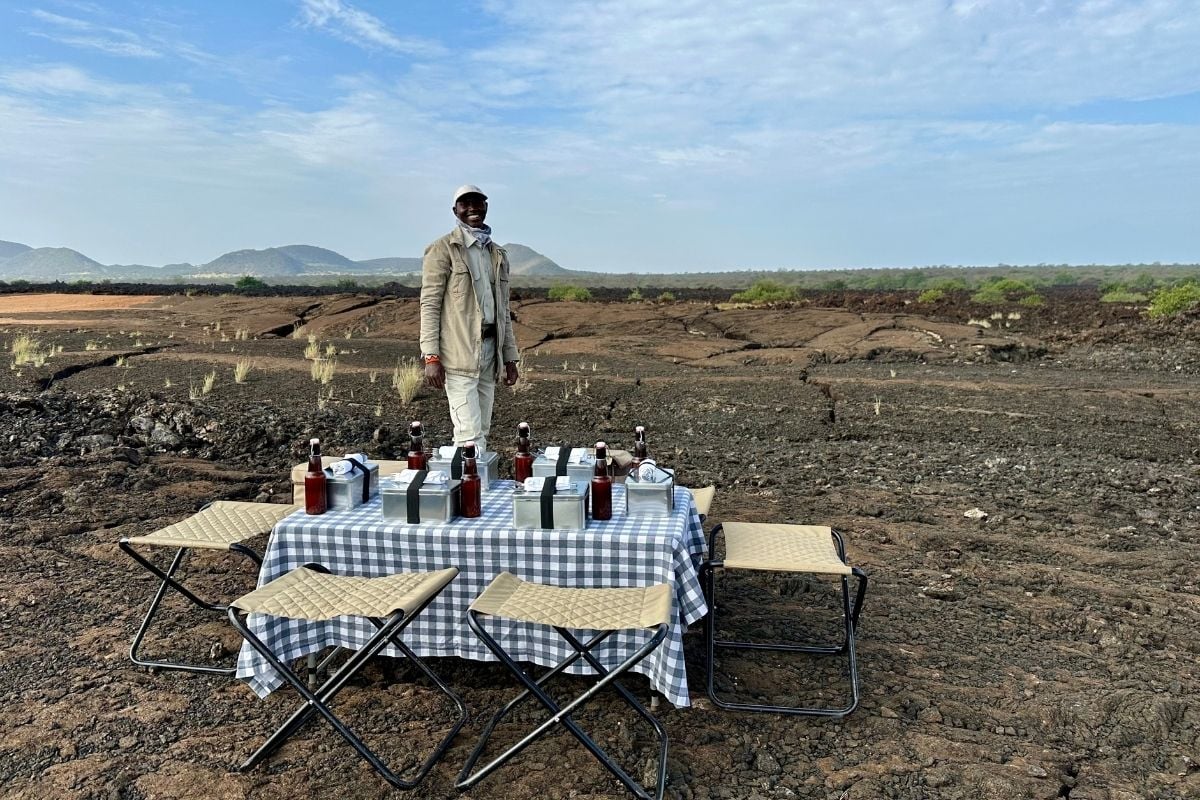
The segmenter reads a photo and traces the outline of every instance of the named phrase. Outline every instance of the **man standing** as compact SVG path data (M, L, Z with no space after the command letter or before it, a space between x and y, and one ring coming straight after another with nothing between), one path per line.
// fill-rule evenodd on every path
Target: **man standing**
M518 352L509 311L509 264L506 252L491 240L491 229L484 221L488 210L487 197L476 185L463 185L454 194L452 210L459 223L454 230L429 245L424 252L420 306L420 339L427 385L446 392L457 447L475 440L479 453L485 452L491 421L496 382L503 368L505 384L511 386L518 382Z

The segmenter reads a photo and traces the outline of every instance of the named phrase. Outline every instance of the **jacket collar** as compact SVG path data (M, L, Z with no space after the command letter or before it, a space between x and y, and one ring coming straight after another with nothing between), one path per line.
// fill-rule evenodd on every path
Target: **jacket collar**
M449 235L451 243L457 245L465 250L466 248L465 235L460 225L456 225ZM490 249L495 253L505 253L504 249L497 243L493 239Z

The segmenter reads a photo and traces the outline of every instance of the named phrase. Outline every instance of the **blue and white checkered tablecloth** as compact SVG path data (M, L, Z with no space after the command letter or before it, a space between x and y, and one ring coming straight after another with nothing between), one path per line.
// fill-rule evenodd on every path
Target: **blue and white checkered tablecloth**
M401 639L420 656L453 656L477 660L496 660L468 628L464 614L472 600L504 569L528 581L575 588L647 586L666 582L674 586L675 623L665 641L635 668L676 707L689 706L682 638L684 629L707 613L697 570L706 545L698 512L687 489L675 487L673 514L660 517L626 517L623 485L613 485L613 520L601 522L591 521L584 531L514 530L511 481L496 481L484 496L483 517L432 525L410 525L382 520L380 498L356 509L333 511L313 518L299 510L275 525L259 577L259 586L309 562L320 563L338 575L374 576L457 567L461 572L405 631ZM316 623L251 614L250 627L284 662L336 645L360 649L376 631L368 621L354 616ZM496 618L484 623L515 659L552 667L572 652L553 629ZM261 697L282 685L282 678L257 652L243 643L236 673ZM620 631L598 648L596 655L606 666L614 666L649 638L648 631ZM569 671L579 674L591 673L590 666L578 661ZM383 652L398 655L392 647Z

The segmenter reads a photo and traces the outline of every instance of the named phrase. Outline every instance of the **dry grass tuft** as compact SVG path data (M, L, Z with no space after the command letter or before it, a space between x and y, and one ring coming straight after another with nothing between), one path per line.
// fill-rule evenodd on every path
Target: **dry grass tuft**
M236 363L234 367L234 377L235 383L240 384L245 383L247 378L253 367L253 362L247 358L241 358Z
M313 381L325 385L331 383L335 375L337 364L336 359L331 357L314 359L309 370Z
M11 351L13 355L13 369L27 364L36 367L41 367L52 354L54 349L52 346L43 351L41 342L27 335L22 334L16 337L11 344Z
M424 368L416 359L403 359L394 370L392 384L401 399L402 404L407 405L416 397L424 380Z
M216 376L216 371L211 371L205 375L202 388L202 394L207 395L212 391L215 384Z

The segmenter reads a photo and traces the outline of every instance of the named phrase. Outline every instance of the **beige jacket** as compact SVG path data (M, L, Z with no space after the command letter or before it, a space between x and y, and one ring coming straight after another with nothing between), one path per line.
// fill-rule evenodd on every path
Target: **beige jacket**
M482 317L465 251L464 237L460 228L456 227L453 231L430 244L424 252L420 301L420 346L423 354L437 353L446 372L472 376L479 376ZM503 362L518 361L519 354L512 326L509 307L509 264L506 252L494 243L489 248L496 277L493 286L496 313L497 357L495 372L498 379L503 376Z

